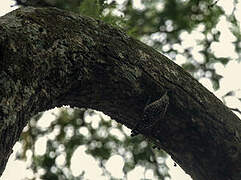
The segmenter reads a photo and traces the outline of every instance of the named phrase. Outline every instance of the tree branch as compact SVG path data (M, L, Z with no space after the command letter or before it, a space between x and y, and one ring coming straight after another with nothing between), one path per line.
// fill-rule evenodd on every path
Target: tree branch
M39 112L64 105L69 105L73 107L86 107L102 111L110 116L118 122L124 124L133 129L140 119L147 99L151 96L153 100L157 99L167 90L172 90L170 101L165 118L158 123L149 137L159 143L159 146L169 153L176 162L195 180L241 180L241 140L240 136L241 128L241 120L209 91L180 67L163 55L140 42L129 37L120 30L97 20L81 16L54 8L37 8L30 7L19 9L0 18L0 125L0 175L4 169L12 147L19 137L23 128L31 117Z

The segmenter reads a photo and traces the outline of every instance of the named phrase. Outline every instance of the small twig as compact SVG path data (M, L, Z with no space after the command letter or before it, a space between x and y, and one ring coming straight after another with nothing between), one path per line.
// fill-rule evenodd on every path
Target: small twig
M237 108L228 108L231 110L237 112L241 115L241 111Z
M218 3L219 0L216 0L215 2L210 5L208 5L208 8L211 8Z

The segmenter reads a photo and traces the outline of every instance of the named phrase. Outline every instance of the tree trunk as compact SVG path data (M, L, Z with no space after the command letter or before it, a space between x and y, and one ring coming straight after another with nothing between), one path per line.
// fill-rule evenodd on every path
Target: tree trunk
M137 123L141 123L142 114L147 100L150 96L153 101L157 99L167 90L172 90L169 96L170 102L165 117L159 120L158 124L153 130L151 134L146 135L172 156L175 161L195 180L241 180L241 120L234 114L218 99L183 69L161 54L140 42L128 36L120 30L95 19L81 16L54 8L37 8L29 7L16 10L0 18L0 148L0 174L2 174L14 143L18 140L23 128L31 117L39 112L64 105L69 105L73 107L86 107L102 111L117 121L133 129Z

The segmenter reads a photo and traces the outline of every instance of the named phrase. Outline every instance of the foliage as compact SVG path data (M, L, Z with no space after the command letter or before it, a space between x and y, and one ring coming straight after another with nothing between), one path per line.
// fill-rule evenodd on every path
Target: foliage
M166 154L161 150L154 150L147 141L140 137L132 138L123 130L123 126L114 122L108 118L104 118L104 115L95 111L82 109L65 109L63 108L57 116L56 114L56 119L46 128L41 128L38 124L39 115L33 118L28 125L28 128L22 133L21 140L23 147L23 152L18 155L18 159L26 159L26 152L31 149L32 153L32 162L30 166L36 176L41 168L45 173L40 177L45 180L50 179L52 180L57 179L69 179L84 178L86 173L82 172L77 178L73 176L70 169L72 155L79 146L84 145L86 148L86 152L92 156L97 160L99 165L103 170L103 175L112 178L111 173L105 168L105 164L112 155L117 154L123 157L124 161L123 172L126 176L128 172L134 169L136 165L141 165L148 169L152 169L155 175L161 179L168 175L165 163ZM35 154L34 143L41 137L47 137L47 148L45 153L41 155ZM59 165L57 162L57 157L64 156L65 160L63 165ZM91 117L92 121L87 120Z

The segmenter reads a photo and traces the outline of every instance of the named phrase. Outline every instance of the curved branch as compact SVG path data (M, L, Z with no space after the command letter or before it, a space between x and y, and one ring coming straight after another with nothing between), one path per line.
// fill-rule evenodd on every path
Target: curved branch
M0 19L0 119L0 172L3 171L12 147L19 137L23 128L31 117L37 113L57 106L68 105L75 107L87 107L102 111L114 119L130 128L134 128L139 121L147 99L151 96L154 101L165 91L171 89L170 103L165 118L159 122L149 137L159 143L159 146L169 153L176 162L195 180L241 180L241 140L240 136L241 128L241 120L234 114L211 93L180 67L163 55L140 42L129 37L120 30L94 19L77 15L54 8L37 8L29 7L19 9L8 14Z

